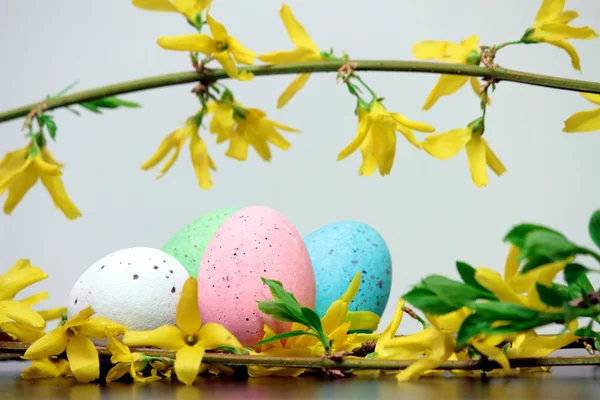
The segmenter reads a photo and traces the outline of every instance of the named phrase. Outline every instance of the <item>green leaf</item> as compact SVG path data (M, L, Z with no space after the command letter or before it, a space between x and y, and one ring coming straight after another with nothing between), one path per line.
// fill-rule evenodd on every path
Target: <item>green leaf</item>
M532 319L534 320L516 322L514 323L486 329L484 333L489 335L504 334L526 331L527 330L542 326L547 324L547 321L540 319Z
M598 248L599 246L600 248L600 210L596 210L598 211L595 211L590 219L589 224L589 233L591 238Z
M544 257L552 261L560 261L576 255L578 252L578 246L572 243L562 235L558 233L540 230L529 232L525 237L524 244L522 250L522 254L523 258L528 258L532 256Z
M281 282L264 278L260 278L269 288L272 294L275 301L283 303L287 308L293 317L297 319L294 321L304 323L304 318L301 310L301 306L293 295L285 290Z
M259 310L267 314L272 316L278 320L288 322L299 322L305 324L305 322L300 322L296 316L285 304L278 302L269 302L259 301L258 306Z
M402 296L406 301L425 313L436 315L447 314L460 308L460 307L448 304L442 300L433 292L419 285L414 287L412 290Z
M260 345L279 340L297 336L306 335L317 336L313 333L308 331L299 330L295 330L297 331L291 331L276 335L273 336L259 341L258 344Z
M468 340L490 328L494 320L489 319L482 315L472 314L465 319L462 323L457 336L457 344L462 345L466 344Z
M534 256L530 256L527 261L523 266L521 269L520 274L523 274L538 267L545 265L552 262L552 260L551 260L546 257L536 255Z
M44 114L42 118L50 136L52 140L55 140L57 129L57 127L52 117Z
M109 96L103 98L91 101L90 103L97 107L104 108L111 108L111 109L120 107L137 108L141 107L141 105L137 103L132 102L120 99L114 96Z
M539 295L541 301L545 304L549 306L556 307L562 307L565 300L562 296L560 292L547 286L541 284L536 281L536 288Z
M307 322L307 326L311 328L316 332L322 332L323 330L321 320L314 310L311 309L306 307L302 307L301 310L303 316Z
M562 298L567 300L567 301L572 299L572 298L569 291L569 287L565 285L553 282L551 286L552 289L559 292Z
M477 281L474 276L476 272L476 269L466 263L457 260L456 265L459 274L464 282L465 283L481 291L486 292L491 294L491 292L480 284Z
M79 103L79 105L88 110L93 112L101 114L101 113L100 109L93 104L89 102L81 102L83 103Z
M505 237L504 241L514 244L517 247L521 249L524 247L525 239L526 235L532 232L537 231L552 232L560 235L560 233L554 230L547 227L541 225L531 224L521 224L512 228Z
M498 321L527 320L537 318L539 314L538 311L519 305L511 303L499 302L478 302L467 305L468 307L483 317L487 319Z
M422 285L433 292L446 303L461 307L472 301L482 298L489 299L495 299L494 295L487 291L483 291L461 282L456 281L440 275L430 275L422 281Z
M575 263L571 263L573 264L568 264L565 268L563 272L565 281L569 285L576 284L581 278L586 278L586 274L589 270L588 268L582 265ZM593 286L592 289L593 291Z

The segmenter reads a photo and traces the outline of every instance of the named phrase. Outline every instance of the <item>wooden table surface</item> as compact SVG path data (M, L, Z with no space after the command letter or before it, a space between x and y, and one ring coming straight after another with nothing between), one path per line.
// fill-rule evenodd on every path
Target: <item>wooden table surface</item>
M72 379L51 379L32 381L21 380L19 373L27 365L23 362L0 362L0 400L25 399L154 399L172 398L180 400L205 399L240 399L244 400L265 399L396 399L433 400L474 399L500 399L521 400L538 399L587 400L600 399L600 367L556 367L549 373L539 374L534 377L510 378L490 378L486 379L445 377L425 378L409 383L398 383L393 375L375 379L357 378L332 380L306 376L298 378L281 378L273 377L242 379L223 377L199 377L193 387L186 387L176 382L162 381L144 384L111 383L107 385L99 384L79 384Z

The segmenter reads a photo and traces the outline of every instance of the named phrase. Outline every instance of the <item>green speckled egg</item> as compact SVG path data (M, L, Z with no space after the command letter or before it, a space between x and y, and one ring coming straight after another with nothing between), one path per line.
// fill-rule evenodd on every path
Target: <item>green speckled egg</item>
M206 248L214 235L219 228L229 217L241 208L221 208L206 213L182 228L175 235L174 234L162 248L163 251L172 256L181 263L190 275L197 279L198 273L201 261Z

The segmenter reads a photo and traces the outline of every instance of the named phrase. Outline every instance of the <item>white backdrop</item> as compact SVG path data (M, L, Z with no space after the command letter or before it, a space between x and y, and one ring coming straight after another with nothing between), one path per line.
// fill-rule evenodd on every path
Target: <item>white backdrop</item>
M502 271L507 248L501 239L513 224L527 221L551 225L583 245L593 245L587 235L587 219L600 204L596 178L600 167L600 133L567 135L561 132L564 118L594 106L575 93L501 82L488 113L486 137L509 171L500 178L490 175L490 186L478 190L471 181L464 152L444 163L416 150L400 138L392 176L359 178L360 152L337 164L335 155L355 136L354 100L342 85L335 85L335 74L314 75L304 89L282 110L275 109L276 99L293 77L257 77L252 83L227 82L242 103L263 109L275 120L303 129L301 135L288 135L293 147L287 152L276 150L270 166L252 153L244 164L224 156L226 145L216 146L212 135L208 146L219 170L213 177L216 186L208 192L198 188L186 147L174 168L161 181L155 181L156 171L144 172L139 168L163 138L199 107L190 93L191 84L122 96L143 105L142 109L109 111L100 116L86 112L79 118L65 110L55 112L59 139L50 149L66 165L63 178L69 194L84 216L72 223L54 208L45 189L37 184L11 216L0 214L0 269L4 271L21 258L28 258L51 276L27 291L50 290L48 307L64 305L71 288L81 273L96 260L117 249L141 245L160 248L177 229L209 210L229 206L267 205L283 213L304 236L336 220L351 219L369 223L384 236L392 252L394 280L383 323L390 321L396 299L427 274L437 273L455 276L455 259ZM0 1L0 110L33 102L78 80L76 91L147 76L190 69L188 53L163 51L155 42L158 36L191 33L180 15L145 12L133 7L128 0ZM411 46L419 40L460 40L477 33L484 45L518 39L532 23L541 1L501 0L413 1L289 0L288 4L316 42L326 51L331 46L358 59L412 59ZM432 124L441 132L462 126L479 115L478 102L469 87L439 101L430 112L420 108L439 76L426 74L366 73L361 74L386 102L386 108ZM260 53L293 48L278 15L281 0L215 0L211 12L246 46ZM600 41L573 41L581 56L584 74L574 71L565 52L545 44L504 49L496 59L503 67L566 77L600 80ZM600 3L584 0L569 0L566 7L580 12L576 25L589 25L599 32ZM0 124L0 154L25 145L20 120ZM400 331L407 333L419 329L414 321L405 322Z

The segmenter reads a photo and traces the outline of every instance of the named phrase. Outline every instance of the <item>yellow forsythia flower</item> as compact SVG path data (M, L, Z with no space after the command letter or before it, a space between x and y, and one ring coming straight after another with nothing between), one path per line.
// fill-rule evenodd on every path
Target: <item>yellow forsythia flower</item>
M29 360L38 360L60 354L65 351L74 377L80 382L85 383L93 381L99 378L100 372L98 352L94 344L89 338L100 339L121 334L126 331L126 328L103 317L97 317L89 318L95 313L92 308L88 306L64 324L51 331L30 345L22 358Z
M133 5L139 8L152 11L171 12L177 12L185 16L190 22L195 23L197 19L196 16L207 8L208 8L212 0L132 0Z
M226 72L229 77L246 81L252 79L254 75L247 73L239 73L236 62L247 65L252 65L257 57L257 53L246 48L234 37L229 35L225 27L210 16L207 11L207 20L211 31L212 37L205 34L193 34L174 36L163 36L158 39L158 43L162 48L170 50L199 52L211 57L218 61Z
M272 156L268 143L270 143L285 151L292 145L280 134L278 130L299 133L299 130L267 118L267 114L262 110L255 108L245 108L240 102L231 103L209 102L208 107L208 113L213 115L209 129L211 133L217 134L217 144L229 139L229 145L226 156L242 161L246 160L249 146L253 147L259 156L266 161L270 161Z
M0 276L0 300L12 300L21 291L27 287L44 279L49 278L47 274L43 272L41 268L32 266L29 259L21 259L14 264L7 272Z
M458 43L446 41L422 41L415 44L412 49L414 57L424 60L433 59L439 61L462 64L478 65L480 62L480 52L478 48L479 37L476 35L472 35ZM481 97L480 91L481 87L478 77L472 77L456 75L442 74L438 82L430 93L423 106L423 110L429 110L441 97L453 94L465 85L469 81L476 94Z
M574 114L565 121L564 124L563 132L571 133L576 132L588 132L600 130L600 107L592 110L579 112ZM582 96L593 103L600 106L600 94L581 93Z
M161 169L157 179L162 178L168 171L176 161L184 144L190 139L190 154L195 173L199 184L202 189L208 189L212 188L213 184L210 174L210 170L216 171L216 167L208 152L206 144L200 137L198 133L198 127L192 118L188 119L183 127L174 131L164 138L156 152L140 167L144 170L148 170L154 167L166 157L171 150L175 151Z
M483 122L479 119L470 124L467 128L461 128L438 134L428 136L422 144L423 148L431 155L442 160L450 159L456 155L464 148L466 149L472 179L477 187L483 187L488 185L488 178L486 165L492 169L496 175L501 176L507 170L490 148L486 140L482 137L483 131Z
M4 207L4 213L10 214L25 195L36 183L39 179L48 191L56 207L62 211L68 219L73 220L82 215L66 193L61 177L63 164L57 162L47 148L36 149L31 144L23 148L7 153L0 163L0 196L8 190L8 195Z
M32 365L24 369L21 374L22 378L27 380L53 378L64 376L73 376L68 361L64 359L54 356L33 360L32 361Z
M123 344L130 346L152 346L171 351L176 351L176 356L174 367L177 378L187 385L191 385L201 370L201 362L206 350L211 350L224 346L242 349L241 345L234 335L219 323L208 323L203 325L198 309L197 297L198 293L197 280L190 277L185 283L176 310L176 322L177 326L167 325L148 331L127 331L123 338Z
M139 382L144 382L160 380L161 378L157 375L153 375L146 377L143 376L141 371L147 366L142 362L143 354L139 353L131 353L130 349L119 341L114 337L110 337L108 340L107 350L111 353L111 362L116 365L109 370L106 377L106 382L116 381L126 374L129 374L134 381Z
M283 64L324 60L318 47L308 34L303 26L295 17L290 8L287 4L283 4L280 10L280 16L284 24L290 39L296 47L296 50L272 52L260 55L258 59L266 63L273 64ZM295 78L278 99L277 106L279 109L285 106L298 91L305 85L311 74L309 73L301 73Z
M419 149L421 145L416 139L412 129L423 132L432 132L436 129L423 122L412 121L400 114L387 111L380 101L374 100L371 105L360 102L358 108L358 127L356 135L352 142L338 154L337 161L343 160L359 148L362 154L362 164L359 170L359 175L370 176L378 169L381 176L390 174L394 161L396 149L396 131L400 132L409 142Z
M574 10L564 10L565 4L565 0L543 0L539 10L536 16L534 25L525 34L522 39L537 42L544 42L560 48L566 51L570 56L573 68L580 71L581 69L580 60L577 51L567 40L572 39L577 39L590 40L598 37L595 31L587 26L583 27L575 27L568 24L580 15Z

